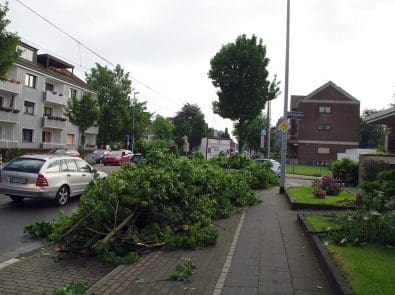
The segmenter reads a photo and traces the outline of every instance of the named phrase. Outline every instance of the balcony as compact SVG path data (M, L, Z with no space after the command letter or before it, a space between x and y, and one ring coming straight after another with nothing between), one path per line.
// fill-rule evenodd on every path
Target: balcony
M0 81L0 90L14 94L22 94L22 85L19 81L13 80L7 81L9 80L4 80L6 81Z
M43 117L42 120L42 126L43 128L60 129L66 129L67 121L65 118L55 117Z
M5 139L0 139L0 148L3 149L14 149L18 148L18 141L11 140Z
M20 122L20 112L19 110L15 110L10 108L6 108L0 107L0 122L3 122L15 124Z
M50 103L64 106L67 105L67 97L59 93L50 91L48 91L48 90L44 92L44 102L46 102Z
M99 130L98 126L92 126L86 130L85 133L86 134L96 134L96 136L99 132Z
M65 148L66 146L66 144L64 143L45 142L43 142L43 144L42 142L40 146L42 150L43 149L50 149Z

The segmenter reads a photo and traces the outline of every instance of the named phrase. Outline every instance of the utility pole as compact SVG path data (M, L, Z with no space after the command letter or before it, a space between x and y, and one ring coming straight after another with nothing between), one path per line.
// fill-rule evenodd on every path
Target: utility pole
M271 109L270 110L271 105L271 101L269 99L267 107L267 132L268 136L267 147L267 159L270 159L270 146L271 138L270 125Z
M135 111L136 99L136 95L140 93L138 92L134 92L133 95L133 102L132 119L132 145L131 150L132 148L132 153L134 153L134 149L135 133Z
M284 105L283 120L287 120L288 112L288 95L289 73L289 46L290 24L290 0L287 0L287 12L286 35L286 47L285 68L285 72L284 95ZM285 176L286 164L287 142L287 131L283 131L282 137L281 160L280 188L279 192L284 194L285 190Z

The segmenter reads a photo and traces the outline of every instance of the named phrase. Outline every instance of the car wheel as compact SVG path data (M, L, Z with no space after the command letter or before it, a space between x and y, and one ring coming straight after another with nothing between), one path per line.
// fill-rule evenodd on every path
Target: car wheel
M104 166L107 166L107 163L104 163Z
M65 185L63 185L58 191L56 195L55 201L58 206L62 206L66 204L70 196L70 192L68 187Z
M9 196L14 202L19 203L23 202L24 197L18 196Z

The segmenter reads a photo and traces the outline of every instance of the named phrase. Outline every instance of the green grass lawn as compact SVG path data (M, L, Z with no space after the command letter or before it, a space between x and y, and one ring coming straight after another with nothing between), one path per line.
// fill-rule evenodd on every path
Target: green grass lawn
M394 294L395 286L395 248L389 248L383 245L374 244L370 244L365 246L350 246L326 245L327 249L338 266L356 295L367 295L374 294L387 295ZM317 230L323 227L336 227L336 221L330 216L326 216L310 214L305 214L306 218L312 227Z
M290 197L294 202L308 204L336 205L349 205L350 203L355 201L355 195L346 191L342 191L339 195L335 196L327 196L323 199L317 198L313 196L313 188L308 186L289 188L288 191Z
M335 214L329 215L307 213L303 215L310 224L314 232L320 232L339 228L339 226L336 222L336 218Z
M286 173L302 175L315 176L332 176L332 174L328 167L321 167L305 165L297 165L287 164L286 167Z

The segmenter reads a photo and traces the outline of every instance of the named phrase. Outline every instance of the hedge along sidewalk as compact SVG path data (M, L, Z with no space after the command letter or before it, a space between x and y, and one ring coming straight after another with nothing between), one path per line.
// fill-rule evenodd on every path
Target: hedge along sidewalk
M154 252L147 257L143 257L142 260L132 265L123 265L119 266L101 280L96 283L88 290L87 294L191 294L211 294L215 288L223 266L226 260L235 232L240 220L242 213L245 209L238 209L230 218L226 219L215 220L214 225L218 231L219 235L216 245L197 250L181 250L169 251L161 250ZM174 281L168 280L171 273L174 272L177 265L185 263L187 258L190 258L192 262L197 266L189 281L185 282Z
M355 198L354 194L346 191L342 191L344 197L339 199L339 196L327 196L323 199L315 198L312 193L312 188L308 187L288 187L285 191L285 195L290 205L292 210L310 209L317 210L355 210ZM302 190L303 188L307 188L311 189L311 199L307 200L310 202L303 202L303 198L298 198L296 194L295 195L295 190L300 189ZM326 203L325 200L330 199L340 201L342 200L347 201L354 201L353 205L344 205L337 203ZM309 192L302 191L303 195ZM300 193L297 190L296 193Z

